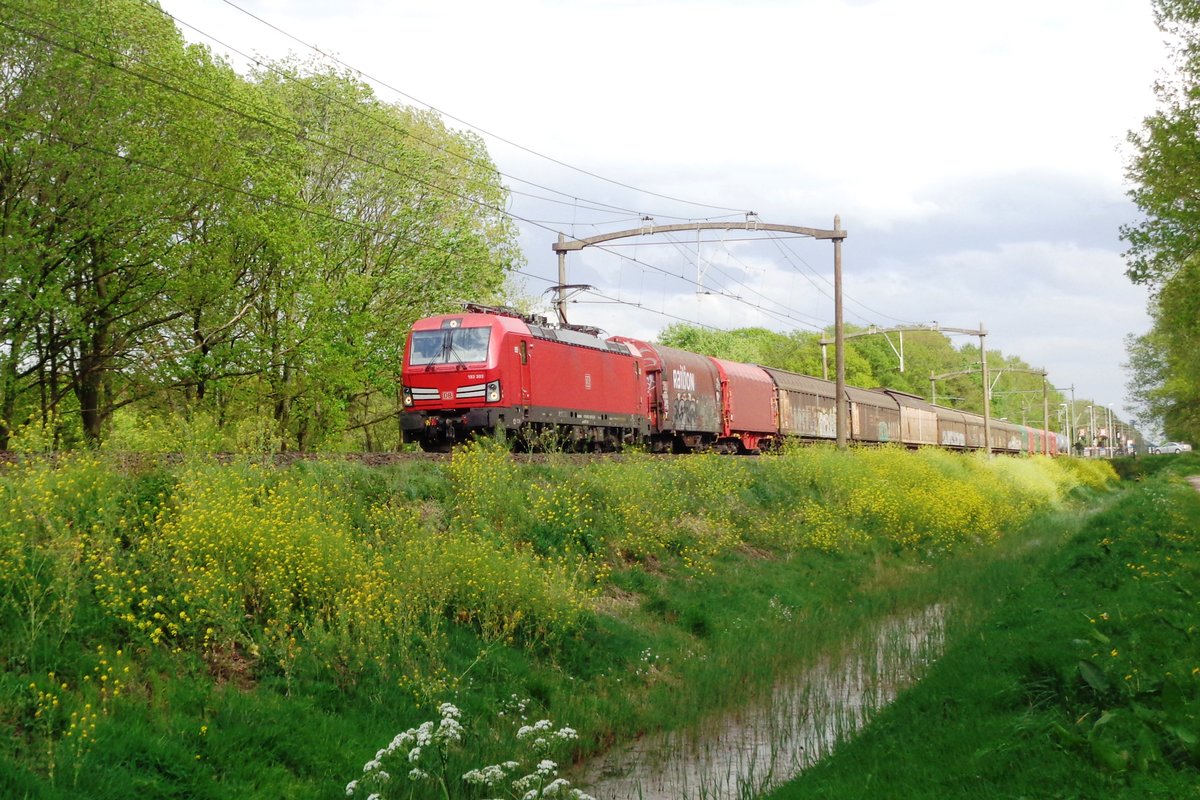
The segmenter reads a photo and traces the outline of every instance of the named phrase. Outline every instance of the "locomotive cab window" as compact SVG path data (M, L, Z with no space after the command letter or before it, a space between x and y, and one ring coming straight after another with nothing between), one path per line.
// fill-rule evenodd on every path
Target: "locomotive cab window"
M412 332L410 346L410 364L414 366L487 362L491 327L466 327L464 328L448 328Z

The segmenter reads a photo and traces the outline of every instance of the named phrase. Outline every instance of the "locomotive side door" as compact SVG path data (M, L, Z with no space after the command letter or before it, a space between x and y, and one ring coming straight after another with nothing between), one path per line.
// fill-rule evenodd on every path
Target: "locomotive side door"
M516 347L518 362L518 369L520 386L519 403L526 411L531 404L531 396L532 392L531 381L531 372L529 363L531 352L528 340L520 339Z

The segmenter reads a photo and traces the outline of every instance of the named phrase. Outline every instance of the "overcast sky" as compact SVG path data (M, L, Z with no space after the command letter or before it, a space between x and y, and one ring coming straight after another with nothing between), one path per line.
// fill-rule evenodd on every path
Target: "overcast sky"
M374 79L380 97L441 110L451 126L479 131L513 193L510 210L520 221L526 292L539 296L557 277L557 259L550 247L560 231L577 238L637 227L643 215L660 225L702 219L743 221L748 210L764 222L830 229L837 213L849 235L843 248L847 322L858 324L928 323L989 330L988 345L1048 369L1051 383L1120 412L1125 401L1124 335L1147 330L1146 293L1126 280L1118 227L1138 220L1125 192L1126 134L1154 109L1152 85L1168 61L1147 0L1017 0L988 4L948 0L544 0L340 0L162 0L186 36L243 63L232 49L278 57L316 45ZM752 325L807 330L832 323L832 246L828 242L728 232L634 239L568 256L569 281L597 287L569 309L571 321L650 339L675 317L724 328Z

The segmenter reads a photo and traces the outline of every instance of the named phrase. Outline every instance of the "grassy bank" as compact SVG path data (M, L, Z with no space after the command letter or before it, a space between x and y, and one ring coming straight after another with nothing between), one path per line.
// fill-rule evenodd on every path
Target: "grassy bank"
M0 493L0 796L344 797L346 785L396 734L434 720L421 754L379 752L395 776L388 785L353 787L358 794L484 796L459 778L470 769L511 759L571 761L647 730L686 726L695 716L739 705L786 673L843 644L870 620L967 594L971 580L995 587L985 564L1018 564L1033 522L1074 497L1103 492L1112 476L1103 465L1035 458L988 460L933 451L803 449L764 459L629 457L616 461L521 464L487 443L462 450L447 464L416 463L376 469L338 463L303 463L282 469L197 462L129 471L86 457L2 467ZM569 724L575 735L516 737L522 718Z
M1200 797L1200 581L1200 496L1180 475L1200 473L1200 457L1141 459L1137 485L1094 518L978 625L963 629L925 680L886 710L859 736L826 760L772 795L773 800L806 798L1095 797Z

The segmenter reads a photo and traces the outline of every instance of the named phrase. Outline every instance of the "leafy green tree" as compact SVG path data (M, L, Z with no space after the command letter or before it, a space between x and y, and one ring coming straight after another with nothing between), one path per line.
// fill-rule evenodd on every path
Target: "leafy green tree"
M262 68L253 76L262 92L286 110L303 152L296 165L300 200L309 213L291 239L291 253L279 262L257 311L271 351L263 353L269 394L281 435L290 436L301 449L317 444L313 432L370 427L398 414L395 377L407 330L418 317L450 309L461 299L489 300L501 293L505 274L520 263L512 221L501 212L507 194L479 139L448 130L435 115L381 102L364 82L318 64L289 61Z
M157 9L131 0L104 0L86 5L40 0L26 0L6 7L4 36L3 159L20 170L23 180L3 186L3 221L20 232L4 246L5 275L16 271L20 279L5 284L9 357L4 384L9 394L20 391L13 380L35 375L44 407L62 400L61 378L76 399L84 436L98 443L104 422L113 409L128 401L120 373L135 371L158 326L179 313L161 302L170 292L172 258L181 222L192 202L192 186L170 168L187 149L187 130L181 126L190 99L144 78L146 72L179 71L192 67L177 31ZM10 364L17 353L24 370L15 375Z
M1133 187L1130 194L1144 216L1140 221L1121 230L1127 244L1128 277L1151 290L1153 329L1148 335L1129 339L1134 396L1142 421L1153 425L1156 417L1169 437L1200 440L1200 358L1197 354L1200 332L1196 297L1200 297L1200 156L1200 4L1193 0L1156 0L1155 9L1157 24L1176 44L1177 75L1157 83L1158 109L1143 120L1142 127L1128 136L1135 151L1127 172Z

